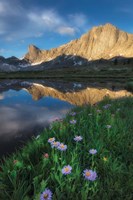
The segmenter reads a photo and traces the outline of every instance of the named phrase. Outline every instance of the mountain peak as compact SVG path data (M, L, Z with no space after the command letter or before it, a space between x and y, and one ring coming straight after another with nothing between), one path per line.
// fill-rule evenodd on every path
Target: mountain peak
M28 48L29 52L32 51L36 51L41 50L39 48L32 44L30 44Z
M110 23L107 23L102 26L104 27L113 28L117 28L117 27Z
M28 52L25 56L25 59L30 62L34 62L38 57L41 52L41 50L39 48L32 44L30 44L28 48Z
M121 56L126 57L133 57L133 34L129 34L125 32L120 30L115 26L109 23L106 23L106 24L99 26L94 27L88 32L83 35L79 38L57 48L54 48L50 50L45 51L40 50L40 49L33 45L30 45L28 54L26 54L26 57L31 63L44 62L55 59L55 58L64 54L64 55L79 56L90 61L91 60L95 60L103 58L105 59L109 59L115 57Z
M111 30L115 30L119 29L115 26L109 23L105 23L107 24L91 27L93 28L88 32L93 32L102 30L103 31Z

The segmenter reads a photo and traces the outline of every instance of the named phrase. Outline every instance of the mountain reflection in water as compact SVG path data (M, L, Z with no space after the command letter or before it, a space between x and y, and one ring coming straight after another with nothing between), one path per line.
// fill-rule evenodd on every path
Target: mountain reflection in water
M0 84L0 156L5 155L12 152L22 144L25 141L32 137L33 135L37 135L45 127L51 122L58 118L64 117L67 112L75 105L83 105L89 103L93 104L97 102L102 100L106 96L110 96L111 98L115 98L132 95L132 94L124 90L112 91L108 89L103 89L91 87L85 84L77 83L69 83L42 81L34 81L36 82L28 81L13 80L11 81L1 81Z
M64 117L68 110L72 108L73 107L72 105L68 103L51 97L47 97L43 98L38 101L34 101L29 93L28 93L24 90L17 91L13 90L8 90L10 91L4 92L2 93L2 97L4 97L0 99L0 156L5 155L12 152L22 144L34 135L38 135L43 129L45 127L50 123L56 119Z

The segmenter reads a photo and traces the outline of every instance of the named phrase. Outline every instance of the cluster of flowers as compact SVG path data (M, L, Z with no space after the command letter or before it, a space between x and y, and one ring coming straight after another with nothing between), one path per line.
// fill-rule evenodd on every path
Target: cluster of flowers
M86 169L83 171L83 176L84 176L86 180L93 181L95 181L97 177L97 173L95 171ZM64 166L62 170L62 174L67 175L71 173L72 169L73 168L69 165L65 166Z
M77 123L78 122L74 119L72 119L71 121L70 119L70 124L74 124L73 125ZM72 112L71 111L70 116L74 117L76 114L76 112Z
M91 181L95 181L97 177L97 175L96 171L86 169L83 171L83 175L85 179ZM45 191L41 194L40 199L41 200L51 200L52 198L52 194L51 190L47 189L45 189ZM64 166L62 170L62 174L66 175L71 174L72 168L70 165L66 165L68 166Z
M64 144L57 141L56 142L54 136L53 138L49 138L48 141L51 145L52 148L56 148L60 150L61 151L65 151L67 149L67 145ZM83 171L83 175L85 179L91 181L95 181L97 177L97 175L96 171L94 171L90 169L86 169ZM51 189L50 191L47 187L44 192L41 194L40 199L41 200L51 200L52 198L52 194ZM66 175L71 174L72 170L72 167L69 165L67 165L63 167L61 171L63 175ZM82 136L76 136L73 138L75 142L79 142L83 140ZM97 151L96 149L91 149L90 148L89 153L94 155L95 153L96 155ZM76 124L76 120L71 120L70 123L72 124ZM77 113L71 113L72 117L73 116Z
M60 141L55 141L55 140L54 136L53 138L49 138L48 141L51 145L52 148L56 148L61 151L65 151L67 149L67 145L64 144L59 142ZM74 141L78 142L82 140L83 138L80 136L75 136L74 139Z
M53 138L49 138L48 141L51 145L52 148L56 148L61 151L65 151L67 149L67 145L64 144L57 141L56 142L54 136Z

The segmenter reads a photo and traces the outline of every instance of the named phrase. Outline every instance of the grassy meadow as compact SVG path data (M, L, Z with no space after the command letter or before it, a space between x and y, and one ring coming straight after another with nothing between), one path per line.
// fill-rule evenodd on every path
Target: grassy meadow
M63 67L56 66L53 68L46 68L41 71L37 70L33 71L28 71L8 72L0 72L0 79L6 79L8 78L13 79L22 78L20 79L33 78L68 78L66 79L73 78L105 78L109 79L114 78L118 80L119 79L123 79L127 80L132 78L133 76L133 69L132 64L128 65L124 65L120 64L116 65L110 63L106 63L102 64L96 63L98 64L91 64L88 66L79 66L77 67L73 66Z
M122 99L114 100L106 99L99 103L93 106L87 105L75 108L62 120L58 120L51 124L49 128L45 129L41 135L33 139L21 149L7 158L1 159L0 172L0 199L3 200L51 200L49 199L58 200L114 200L133 200L133 98L124 98Z

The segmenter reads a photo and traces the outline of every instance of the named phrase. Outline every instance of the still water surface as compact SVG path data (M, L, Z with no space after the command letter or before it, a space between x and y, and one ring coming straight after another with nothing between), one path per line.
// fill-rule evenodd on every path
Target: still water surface
M36 101L32 98L31 94L29 93L24 89L22 89L18 91L12 90L14 89L9 89L8 91L0 93L0 156L5 155L12 152L31 137L31 136L35 135L35 136L39 134L41 130L45 127L51 122L55 120L56 118L60 118L64 117L67 112L73 107L70 103L65 102L55 98L46 96Z
M69 110L75 106L79 106L90 103L90 104L94 104L102 100L107 94L111 98L119 98L130 94L122 90L122 83L112 82L98 82L92 81L87 80L82 83L76 82L67 82L59 80L58 81L54 80L50 81L51 80L0 80L0 157L9 154L23 144L33 136L37 136L43 129L56 119L58 118L60 119L64 117ZM113 89L115 85L115 90Z

